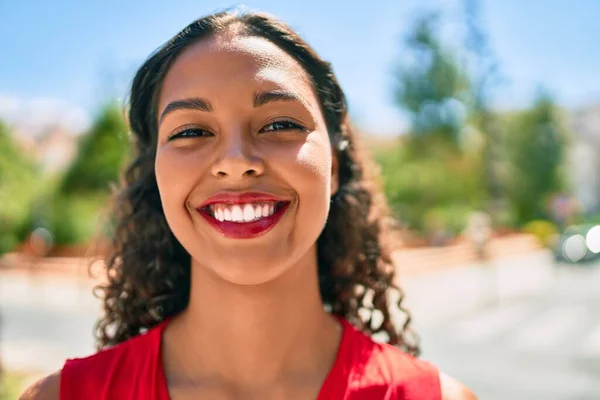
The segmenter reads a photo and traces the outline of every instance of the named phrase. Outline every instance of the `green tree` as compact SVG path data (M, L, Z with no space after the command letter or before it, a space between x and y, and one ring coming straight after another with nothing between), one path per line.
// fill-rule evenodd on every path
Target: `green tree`
M395 94L396 103L410 116L410 129L399 145L379 152L377 158L382 167L386 195L397 217L409 227L425 233L434 225L454 234L462 231L467 214L481 203L481 174L474 174L480 158L478 154L464 146L462 134L470 85L468 74L459 61L456 53L443 43L440 37L440 15L435 12L426 12L417 18L405 39L405 52L399 56L401 61L397 67Z
M111 185L118 183L121 170L129 154L130 148L129 139L127 133L128 128L120 107L114 102L102 108L89 131L80 139L78 153L74 161L67 170L57 190L49 201L50 205L46 211L46 219L54 236L55 242L59 245L85 244L102 232L105 221L105 211L110 199Z
M34 161L26 157L24 153L18 147L10 133L8 127L0 121L0 254L13 249L23 238L22 228L27 218L30 207L39 187L39 171Z
M559 111L552 98L547 92L540 92L532 108L523 112L516 116L508 123L506 135L509 173L507 184L510 200L515 210L519 223L523 224L534 219L547 217L545 203L549 195L555 192L563 190L566 183L562 173L562 169L567 141L567 135L560 118Z
M498 223L499 211L504 195L498 170L502 156L501 152L502 148L496 113L490 106L494 90L502 81L499 70L499 65L489 45L488 40L480 21L480 0L464 0L466 37L465 43L466 55L470 69L471 93L469 104L469 124L481 134L484 140L482 149L481 168L484 178L489 203L486 208L494 221Z
M112 103L102 109L89 132L81 140L77 157L65 174L60 190L62 194L79 193L87 193L108 190L111 183L118 181L121 168L128 154L129 144L127 133L127 125L120 108L116 103Z
M441 215L445 221L446 228L450 233L457 234L463 229L469 212L481 204L484 193L482 189L481 175L473 174L473 169L479 164L479 155L475 152L458 153L449 151L445 143L429 141L427 151L428 157L423 157L416 154L415 142L408 137L397 145L375 152L376 159L380 165L386 196L396 217L411 229L425 233L428 216L432 214Z
M396 75L397 81L395 96L397 104L408 112L411 120L411 134L416 138L422 138L432 136L438 136L457 146L459 142L459 134L462 128L462 105L461 101L468 87L468 78L459 65L454 54L447 48L442 45L438 31L440 19L438 13L428 12L419 17L405 39L405 44L408 51L401 56L402 62L398 65Z

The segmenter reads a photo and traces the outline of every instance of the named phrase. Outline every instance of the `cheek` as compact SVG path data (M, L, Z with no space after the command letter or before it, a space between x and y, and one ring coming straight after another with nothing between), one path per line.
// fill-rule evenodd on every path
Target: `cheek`
M174 149L166 149L157 153L155 164L155 172L159 191L164 212L170 223L174 216L184 210L186 200L195 179L194 172L198 170L190 165L194 162L191 158L181 154L175 154Z
M301 148L297 155L296 162L300 168L304 170L306 174L311 176L320 182L320 189L328 188L329 186L331 167L331 154L329 148L323 143L311 143L309 142Z
M329 210L331 187L331 165L332 157L330 148L328 142L321 140L320 141L308 142L301 147L293 160L294 162L294 172L290 180L298 191L301 210L309 210L314 217L325 218Z

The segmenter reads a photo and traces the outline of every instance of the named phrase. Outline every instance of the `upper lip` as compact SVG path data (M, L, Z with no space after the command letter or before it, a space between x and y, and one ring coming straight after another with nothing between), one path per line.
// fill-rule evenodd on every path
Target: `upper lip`
M256 203L263 202L274 202L272 201L280 202L289 201L281 197L265 192L220 192L208 198L199 208L203 208L215 203L232 204Z

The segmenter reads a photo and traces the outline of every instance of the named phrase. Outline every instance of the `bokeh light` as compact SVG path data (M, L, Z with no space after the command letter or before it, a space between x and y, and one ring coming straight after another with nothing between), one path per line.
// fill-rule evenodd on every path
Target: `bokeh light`
M577 262L581 260L585 257L587 250L586 240L583 235L579 234L567 238L564 243L562 248L563 254L565 258L572 262Z
M597 225L590 229L586 236L586 241L588 249L595 254L600 253L600 225Z

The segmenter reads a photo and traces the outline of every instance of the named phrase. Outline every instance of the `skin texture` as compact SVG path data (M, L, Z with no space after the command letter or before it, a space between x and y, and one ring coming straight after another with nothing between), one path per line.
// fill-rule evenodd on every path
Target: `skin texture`
M225 39L204 41L190 47L176 61L165 78L159 101L159 113L171 102L199 96L211 103L213 111L178 110L166 115L159 127L159 140L156 159L156 175L164 211L171 230L192 257L193 271L199 267L229 282L242 285L253 285L271 281L290 269L308 252L315 253L315 243L326 222L334 178L331 145L318 102L302 69L293 59L273 44L263 39L245 37L229 41ZM233 240L222 236L206 223L196 210L207 198L220 191L265 191L292 202L286 214L273 230L259 238ZM294 93L303 101L271 102L257 108L253 107L254 92L282 90ZM190 129L204 129L211 133L192 132L196 137L178 138L167 142L168 136L186 127ZM272 122L290 119L306 129L273 130ZM316 269L316 257L314 264L305 268Z
M166 114L159 125L155 168L160 197L169 227L192 258L190 304L167 327L163 340L163 363L172 399L204 398L217 399L255 398L268 399L300 399L315 398L335 358L341 335L339 324L324 311L318 285L316 241L327 219L331 196L336 192L337 164L319 104L304 70L293 58L266 39L223 35L196 43L185 50L171 67L163 83L158 100L159 116L171 102L198 96L210 102L212 111L179 110ZM265 191L289 200L291 205L276 227L262 236L252 239L231 239L224 237L206 223L195 209L209 197L223 190L232 191ZM59 377L57 373L33 385L21 399L57 399ZM273 102L257 108L253 107L254 92L284 89L302 100ZM474 395L460 383L442 373L441 380L445 400L475 399ZM272 125L283 118L304 127L300 129L279 129L290 125ZM168 140L169 136L187 129L186 136Z
M336 171L327 130L316 98L302 68L289 56L275 45L262 38L218 38L200 42L187 49L175 62L165 78L159 100L159 114L172 102L197 96L209 101L213 111L182 110L167 114L160 125L156 162L156 176L165 214L172 231L192 257L190 306L169 326L165 334L165 365L172 392L183 398L204 396L208 398L235 397L236 393L253 394L258 398L314 398L335 357L341 332L335 321L323 311L317 283L316 241L326 222ZM286 213L274 228L257 239L228 239L206 223L196 210L209 196L224 191L265 191L292 202ZM254 93L275 90L290 92L302 100L273 102L253 108ZM204 129L211 133L189 132L190 137L166 140L172 133L180 131L181 127ZM274 130L273 121L290 120L303 128ZM194 330L204 332L200 338L190 333ZM225 316L221 309L230 310Z

